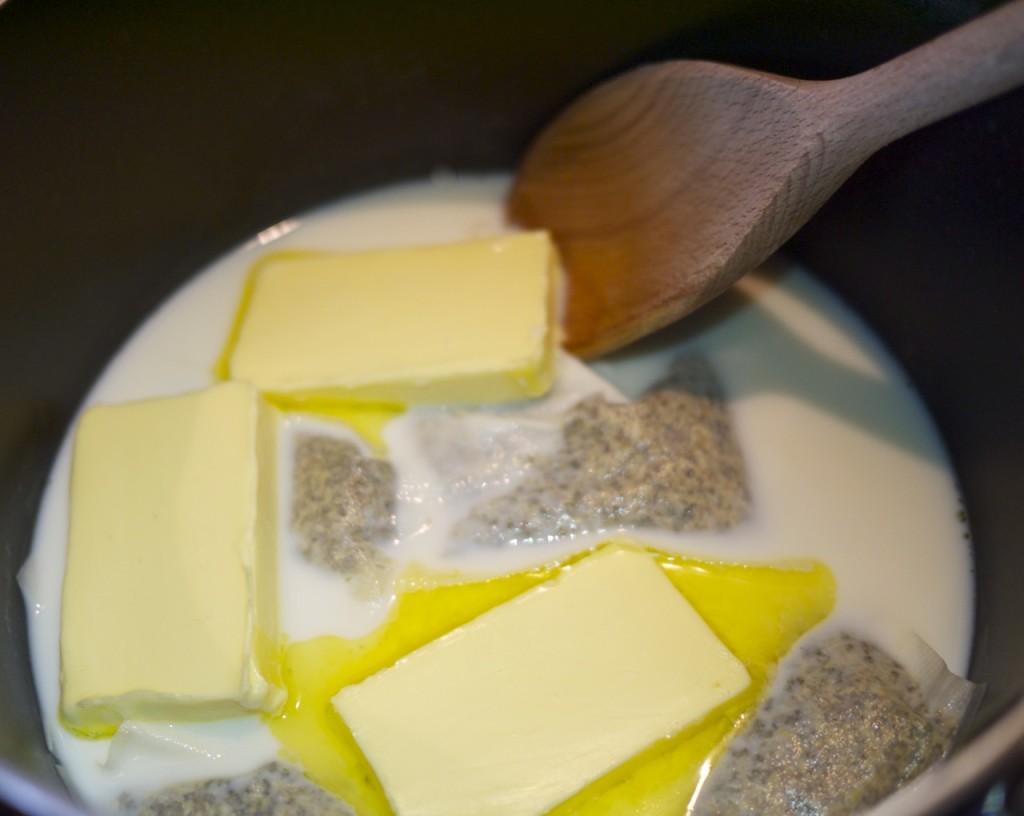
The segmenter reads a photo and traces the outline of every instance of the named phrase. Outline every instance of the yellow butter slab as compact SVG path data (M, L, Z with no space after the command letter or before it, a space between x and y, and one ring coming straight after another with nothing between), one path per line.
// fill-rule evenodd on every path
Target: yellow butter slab
M751 679L745 667L722 643L647 553L613 547L579 562L553 582L535 588L487 612L360 683L341 689L333 702L376 773L397 816L480 814L531 816L544 813L661 738L671 736L746 689Z
M291 400L356 399L421 403L492 403L534 397L547 392L554 378L555 325L553 312L558 274L557 257L549 236L541 231L433 246L386 249L348 253L283 253L267 256L254 267L221 373L229 378L250 382L265 392L288 396Z
M228 382L197 393L88 409L74 436L69 539L62 603L61 665L63 721L74 730L94 737L111 733L123 719L200 720L275 709L282 700L277 652L276 452L274 412L252 386Z

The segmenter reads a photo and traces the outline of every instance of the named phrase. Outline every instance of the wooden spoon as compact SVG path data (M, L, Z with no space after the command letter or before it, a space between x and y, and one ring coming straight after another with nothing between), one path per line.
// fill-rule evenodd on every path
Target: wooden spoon
M672 322L710 300L765 259L790 237L871 154L892 140L1024 83L1024 0L1016 0L921 47L860 75L833 81L803 81L709 62L675 61L640 67L595 88L570 106L535 140L519 169L509 202L510 217L526 226L550 229L567 268L566 347L585 358L611 351Z

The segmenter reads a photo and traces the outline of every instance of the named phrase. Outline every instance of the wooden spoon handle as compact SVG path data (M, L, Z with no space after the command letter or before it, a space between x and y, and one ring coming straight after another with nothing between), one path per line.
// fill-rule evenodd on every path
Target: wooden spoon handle
M823 102L832 108L846 137L870 152L913 131L1005 92L1024 82L1024 0L1014 0L999 8L882 65L853 77L819 84Z

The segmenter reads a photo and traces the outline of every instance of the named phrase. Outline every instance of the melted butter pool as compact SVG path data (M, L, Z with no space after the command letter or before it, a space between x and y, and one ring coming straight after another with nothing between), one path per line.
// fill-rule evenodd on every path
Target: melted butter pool
M716 756L732 733L743 724L763 694L778 662L801 636L827 617L834 605L835 585L831 573L820 562L758 566L704 561L651 550L667 576L749 671L752 681L744 692L710 713L701 722L654 745L554 809L551 814L612 814L628 812L629 803L644 801L645 813L673 813L694 794L704 764ZM398 598L386 622L371 634L354 640L328 636L287 645L283 652L283 673L289 696L283 711L269 722L272 733L283 743L285 757L302 765L316 782L350 803L364 816L388 816L392 811L373 772L331 701L342 687L359 682L491 608L553 578L580 559L573 559L487 580L452 584L438 583L438 578L420 570L401 581Z

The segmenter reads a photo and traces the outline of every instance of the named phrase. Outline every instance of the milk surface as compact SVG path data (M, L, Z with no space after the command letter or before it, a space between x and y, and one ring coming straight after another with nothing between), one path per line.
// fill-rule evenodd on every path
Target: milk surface
M973 619L973 586L969 545L954 477L936 431L906 377L863 323L807 272L779 262L745 279L717 302L660 335L588 368L562 361L571 395L597 389L615 398L640 395L680 352L706 354L724 384L747 469L754 510L750 519L726 533L644 534L648 543L695 556L732 561L767 562L816 557L833 571L838 587L837 605L830 622L896 651L908 630L922 637L959 673L966 673ZM248 267L263 253L285 249L344 250L451 241L508 231L501 205L508 179L444 177L359 196L271 227L245 246L202 271L144 323L113 360L86 399L85 405L179 393L211 384L214 363L228 333ZM99 810L124 790L138 791L180 780L241 773L275 757L278 744L257 718L198 725L131 724L114 742L72 738L58 723L60 597L67 527L70 444L67 438L58 455L41 508L31 555L20 576L28 607L34 671L47 735L72 789ZM423 507L432 485L420 483L421 464L407 448L401 421L387 433L404 487L419 494L400 508L402 536L388 550L398 563L413 560L448 570L497 574L580 550L594 542L579 540L505 552L453 552L445 546L446 507ZM293 641L327 633L360 636L382 621L392 597L357 598L342 579L305 563L288 545L291 532L282 528L282 631ZM294 433L312 428L344 436L345 428L312 417L290 416L284 420L282 458L286 462ZM282 520L287 523L288 484L282 483Z

